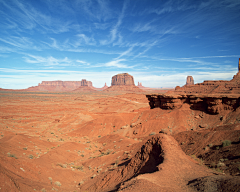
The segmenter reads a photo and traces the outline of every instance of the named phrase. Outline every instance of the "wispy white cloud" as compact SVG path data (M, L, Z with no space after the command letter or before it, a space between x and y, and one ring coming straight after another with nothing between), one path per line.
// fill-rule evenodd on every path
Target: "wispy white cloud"
M134 57L135 58L136 58L144 54L154 46L156 45L158 41L157 40L152 43L148 45L148 46L144 51L139 53L139 54Z
M239 58L240 56L240 55L220 55L218 56L205 56L197 57L181 58L173 58L175 57L168 58L152 56L145 56L143 57L148 57L154 60L163 61L171 61L183 63L192 63L198 66L205 65L216 65L217 63L216 61L214 62L207 60L204 59L221 58ZM189 66L191 66L190 64Z
M105 30L111 26L110 23L94 23L94 25L96 29Z
M77 63L80 63L84 65L89 65L91 64L85 61L80 60L76 60Z
M96 42L94 38L90 37L88 37L84 34L78 34L77 37L79 38L75 45L78 47L80 45L96 45Z
M44 12L42 12L31 5L27 2L21 2L17 0L13 1L15 2L10 1L6 2L7 1L2 1L0 2L4 8L8 10L11 14L6 14L4 13L6 20L7 21L6 26L10 27L14 27L16 29L20 31L23 30L28 30L37 29L43 32L61 33L69 31L71 27L71 21L67 21L61 20L56 17L52 17L49 13L48 15ZM36 27L41 27L39 28Z
M134 65L131 66L126 64L122 63L127 61L125 60L127 59L120 59L117 58L113 59L113 60L106 63L102 63L95 65L91 66L94 67L104 67L108 69L109 68L119 68L128 69L132 69L136 66Z
M148 8L146 12L150 13L154 13L158 15L166 14L167 13L171 13L177 11L187 11L187 10L196 8L196 5L190 4L192 5L188 5L187 2L184 3L180 1L177 2L173 0L168 0L170 1L167 1L163 4L162 5L160 8L155 8L149 9Z
M111 18L111 12L112 12L110 8L109 9L109 5L108 1L100 0L93 1L91 0L82 0L80 1L75 1L75 3L76 7L84 12L90 19L91 20L105 21L110 18Z
M49 47L47 48L53 48L54 49L61 50L64 48L60 47L63 45L60 45L56 39L51 37L49 39L52 41L50 42L43 41L41 42Z
M240 55L220 55L218 56L209 56L195 57L192 58L202 58L204 59L205 58L239 58L240 56Z
M118 59L126 55L127 55L133 50L134 46L131 47L119 55L116 59Z
M73 64L73 63L74 62L66 57L63 59L58 59L51 56L45 58L41 56L37 56L28 54L27 56L23 57L25 60L25 62L35 64L40 64L46 66L69 66Z
M126 7L124 3L122 10L122 11L119 17L117 22L113 28L111 30L111 42L113 42L116 38L118 32L118 28L119 28L122 22L124 15L125 7Z
M9 73L64 73L75 72L77 71L65 70L46 70L40 69L42 70L36 69L37 70L33 69L21 69L5 68L0 68L1 73L2 72Z
M117 55L121 54L121 52L116 50L111 50L91 48L69 48L64 51L67 51L72 52L87 53L98 53L110 55Z
M161 20L160 18L155 18L150 21L146 22L138 22L131 27L130 29L131 31L140 33L143 32L149 32L155 34L162 35L173 34L177 34L178 32L178 27L175 25L168 24L160 25L158 24L163 22Z
M40 48L35 45L30 38L26 37L21 37L13 36L9 36L11 37L0 38L0 42L1 41L7 44L17 48L24 49L31 49L40 50ZM8 49L10 49L9 47Z
M105 40L101 40L99 41L101 45L106 45L112 43L116 40L117 37L122 38L122 37L123 36L119 35L119 31L118 30L122 23L124 18L125 13L127 6L127 1L124 1L123 6L121 12L118 17L117 21L113 26L110 31L110 39L106 40L105 38Z
M17 51L16 50L12 48L4 46L0 46L0 52L3 53L9 53Z
M123 61L127 61L124 59L116 59L118 60L114 60L109 62L103 65L106 67L110 67L123 68L132 68L135 66L129 66L125 64L120 63Z

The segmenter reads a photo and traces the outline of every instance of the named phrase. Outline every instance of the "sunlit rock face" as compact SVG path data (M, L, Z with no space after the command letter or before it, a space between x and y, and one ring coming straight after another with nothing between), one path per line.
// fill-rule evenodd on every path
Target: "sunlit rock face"
M188 76L186 82L186 86L193 85L194 85L194 80L192 76Z
M192 80L191 76L188 76L186 84L182 87L177 86L175 89L174 94L240 94L240 73L239 70L237 74L233 76L233 79L229 81L225 80L209 80L205 81L202 83L198 83L194 84L193 79ZM240 58L239 60L238 66L240 69Z
M134 85L134 81L133 76L132 76L127 73L121 73L123 74L118 74L112 77L112 81L111 86L128 85L126 86L131 85L133 86Z
M111 86L106 89L105 91L109 92L110 91L122 91L139 92L144 92L143 90L136 86L135 87L133 76L132 76L127 73L123 73L113 76L112 79Z
M152 94L150 95L146 95L149 101L149 104L151 108L159 108L171 110L180 108L184 105L182 104L187 104L189 105L191 109L203 111L210 114L217 114L221 113L225 111L235 111L240 105L240 98L239 94L225 94L227 95L220 94L198 95L199 94L193 95L176 95Z
M92 87L92 82L90 81L85 80L87 79L82 79L82 81L63 81L59 80L55 81L43 81L36 86L28 88L27 91L71 91L79 88L80 87Z

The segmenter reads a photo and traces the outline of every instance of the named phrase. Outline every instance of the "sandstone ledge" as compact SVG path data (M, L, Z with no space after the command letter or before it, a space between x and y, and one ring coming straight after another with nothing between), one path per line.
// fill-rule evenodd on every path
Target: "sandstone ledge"
M186 103L190 105L191 109L204 111L209 113L212 114L218 114L222 111L227 110L235 111L240 105L240 95L238 94L233 94L229 95L219 94L218 95L214 94L215 95L211 94L203 95L205 94L191 95L186 95L188 94L180 95L176 95L153 94L145 96L149 99L149 104L151 109L155 108L170 109L177 109L181 108L184 103Z

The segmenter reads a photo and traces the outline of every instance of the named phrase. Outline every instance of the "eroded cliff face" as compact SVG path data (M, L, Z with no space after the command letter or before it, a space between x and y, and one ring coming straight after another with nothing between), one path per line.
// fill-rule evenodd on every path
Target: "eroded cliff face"
M57 81L42 81L42 83L39 83L38 86L60 86L69 87L67 88L73 89L77 88L81 86L92 86L92 82L90 81L86 81L86 79L82 79L82 81L59 81L61 80Z
M185 103L190 105L191 109L204 111L205 112L212 114L218 114L223 111L226 110L234 111L235 110L240 106L240 97L238 94L232 95L161 95L154 94L150 95L146 95L149 101L149 104L151 108L159 108L172 110L181 108Z
M82 81L59 81L61 80L55 81L42 81L42 83L39 83L38 86L28 88L27 91L71 91L79 88L80 87L92 87L92 82L90 81L86 81L86 79L82 79Z
M188 76L186 82L186 86L193 85L194 85L194 80L192 76Z
M239 72L235 75L234 75L232 80L228 81L224 80L215 81L205 81L202 83L200 83L194 84L193 77L189 76L187 77L187 81L185 86L181 87L177 86L175 89L174 93L177 94L240 94L240 72L238 71ZM239 60L238 67L240 66L240 58Z
M133 76L132 76L127 73L122 73L114 76L112 78L111 86L103 91L108 91L106 92L114 91L119 91L136 92L144 92L143 90L136 86L135 87Z
M221 81L223 80L217 81L204 81L203 83L199 83L194 85L190 85L181 87L178 86L176 87L174 92L177 94L240 94L240 75L238 72L238 74L234 76L234 78L230 81Z
M112 77L112 81L111 86L124 86L128 85L132 86L135 85L134 82L133 76L132 76L127 73L121 73L123 74L118 74Z

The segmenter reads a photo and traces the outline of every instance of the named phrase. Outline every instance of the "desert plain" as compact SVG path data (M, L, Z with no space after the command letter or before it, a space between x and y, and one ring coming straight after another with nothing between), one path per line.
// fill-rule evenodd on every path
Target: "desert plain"
M150 109L147 93L107 92L39 92L7 91L0 91L0 100L0 191L220 191L240 191L239 175L240 171L240 107L235 110L225 110L217 114L210 114L204 111L192 109L188 103L184 103L181 108L172 110L157 108Z

